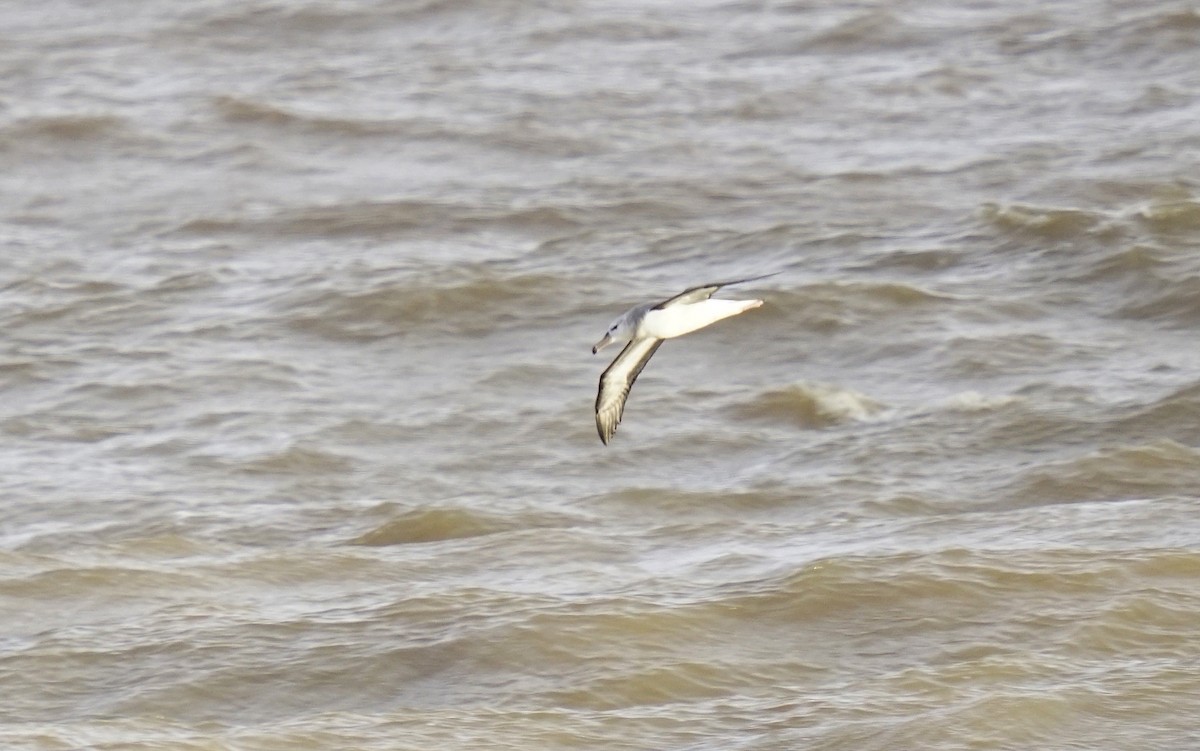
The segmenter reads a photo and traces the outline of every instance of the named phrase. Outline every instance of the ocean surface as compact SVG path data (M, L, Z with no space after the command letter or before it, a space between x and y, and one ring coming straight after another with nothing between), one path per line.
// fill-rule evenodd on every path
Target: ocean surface
M195 3L49 1L0 4L0 748L17 750L572 749L699 751L962 749L1195 749L1200 740L1200 8L1171 0L539 2L500 0L201 0ZM663 346L638 382L612 445L598 441L592 413L598 377L616 352L589 349L624 309L698 284L779 272L720 294L765 305Z

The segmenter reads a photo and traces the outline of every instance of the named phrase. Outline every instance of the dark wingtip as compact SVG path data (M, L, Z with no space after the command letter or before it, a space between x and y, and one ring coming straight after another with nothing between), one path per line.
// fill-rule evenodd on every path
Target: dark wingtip
M602 443L607 446L615 430L606 432L598 419L597 422L597 432Z

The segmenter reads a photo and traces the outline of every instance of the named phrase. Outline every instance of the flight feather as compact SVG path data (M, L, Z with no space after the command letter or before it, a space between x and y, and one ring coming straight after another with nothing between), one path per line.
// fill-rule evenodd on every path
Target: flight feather
M601 440L607 445L621 420L629 393L639 374L664 340L652 338L640 338L630 342L604 372L600 379L600 384L595 406L596 426Z

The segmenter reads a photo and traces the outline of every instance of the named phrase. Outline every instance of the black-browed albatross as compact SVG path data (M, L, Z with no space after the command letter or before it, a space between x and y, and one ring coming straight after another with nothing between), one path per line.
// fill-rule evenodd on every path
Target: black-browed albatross
M595 407L596 426L602 442L607 445L621 420L628 395L636 379L663 341L689 333L721 320L763 305L763 300L734 300L712 299L713 294L723 287L762 279L775 274L769 274L750 278L697 286L659 303L646 303L633 307L612 322L603 338L592 348L594 354L612 342L629 342L601 376Z

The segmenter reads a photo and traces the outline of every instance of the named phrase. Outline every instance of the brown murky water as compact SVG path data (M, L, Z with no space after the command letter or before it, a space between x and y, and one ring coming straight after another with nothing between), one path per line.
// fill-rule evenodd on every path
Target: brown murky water
M1176 2L790 3L237 2L97 4L57 1L0 8L0 330L0 742L9 749L606 749L1191 748L1200 738L1200 346L1200 13ZM590 412L603 359L588 350L618 312L698 283L777 271L781 274L728 295L763 297L765 307L664 346L639 381L613 446L599 444Z

